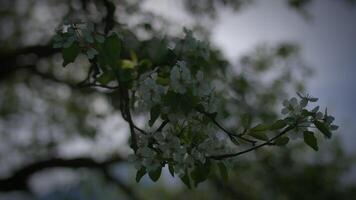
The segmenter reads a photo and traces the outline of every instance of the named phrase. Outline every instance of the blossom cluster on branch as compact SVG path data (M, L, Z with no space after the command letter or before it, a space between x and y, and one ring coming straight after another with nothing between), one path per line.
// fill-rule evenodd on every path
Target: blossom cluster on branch
M282 114L286 116L270 124L256 124L252 126L251 121L243 125L244 130L240 133L225 128L219 120L219 97L213 86L204 72L204 67L192 67L192 61L199 59L205 59L208 55L207 45L197 40L192 36L192 32L186 30L186 39L190 43L179 51L170 50L175 56L171 66L153 66L148 58L139 60L133 51L130 58L124 58L121 54L124 37L115 33L105 34L98 33L92 23L66 24L59 29L54 39L54 48L61 48L64 62L64 66L74 61L79 54L86 55L95 73L90 73L85 81L88 85L117 91L120 96L120 110L124 119L130 124L131 146L134 152L128 159L137 167L137 182L146 174L154 181L158 180L163 167L167 166L173 177L176 173L188 187L192 187L203 181L208 177L211 170L218 169L224 177L227 173L226 161L265 146L285 146L290 139L303 138L305 143L313 149L318 150L317 138L315 128L329 139L337 126L333 125L334 118L328 114L327 110L323 112L319 111L319 106L309 109L311 103L315 102L319 99L298 93L298 98L294 97L283 102ZM150 114L145 130L136 126L132 116L133 111ZM189 53L189 57L181 56L183 50ZM240 147L245 147L242 151Z

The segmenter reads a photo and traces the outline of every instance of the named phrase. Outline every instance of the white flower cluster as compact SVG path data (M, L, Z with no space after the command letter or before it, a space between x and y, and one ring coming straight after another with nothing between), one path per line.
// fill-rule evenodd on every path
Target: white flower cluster
M161 103L161 97L165 94L166 90L167 89L163 86L156 83L157 73L150 73L152 74L147 73L147 74L142 75L139 81L139 85L137 90L140 94L141 100L140 102L142 106L146 108L150 108Z
M204 79L204 75L202 71L198 71L194 79L191 74L190 70L186 67L186 63L183 61L179 61L172 69L170 75L171 86L173 90L177 93L183 94L187 92L189 88L191 88L193 93L193 95L197 96L202 97L209 95L212 91L212 90L209 86L209 85Z
M204 75L202 71L199 71L193 76L190 71L187 67L185 61L180 61L170 70L170 84L166 86L161 85L157 83L158 74L154 71L151 71L141 75L137 86L137 90L139 99L140 107L145 109L149 109L157 105L161 105L161 112L167 115L170 121L173 122L183 118L192 118L197 117L198 113L181 113L176 111L172 111L170 107L166 105L162 101L162 97L167 94L167 91L171 90L178 94L183 95L190 91L193 96L197 97L201 101L200 104L203 105L206 112L216 112L218 103L217 99L214 95L213 91L209 85L204 79Z
M136 168L139 169L145 167L148 172L153 171L160 167L169 161L173 165L175 173L182 177L185 173L186 169L191 168L198 162L202 164L206 163L206 157L210 154L215 153L223 148L222 142L218 138L211 134L202 142L195 147L191 147L191 145L183 143L179 137L175 135L176 131L172 128L168 128L164 131L155 133L149 136L141 135L138 138L138 149L135 155L130 155L129 161L133 162Z
M81 46L92 46L90 45L85 45L85 43L93 44L95 42L102 43L105 41L105 37L102 35L95 32L95 28L93 23L77 23L79 24L71 23L67 23L69 24L64 24L58 27L56 36L53 39L53 48L69 48L73 43L77 42L81 43ZM98 52L95 48L91 47L86 49L86 54L89 59L93 59L96 54L97 56Z
M204 79L203 71L198 71L194 76L187 67L185 61L180 61L171 69L169 78L171 82L166 85L162 85L157 82L158 76L156 72L149 72L141 75L137 88L138 96L143 107L149 109L155 106L161 106L160 110L161 114L167 116L169 123L163 130L145 135L141 135L137 138L138 148L135 155L130 156L129 160L133 162L138 169L145 168L148 172L153 171L163 166L168 163L173 166L175 173L183 176L188 168L194 167L198 163L205 164L207 156L221 152L225 152L226 148L221 141L217 138L215 130L213 125L206 124L203 119L204 115L193 108L191 111L183 111L175 107L180 103L184 106L185 102L165 102L165 95L176 95L180 98L190 98L193 94L193 98L199 99L199 104L203 106L205 111L211 113L217 111L217 100L214 95L212 90ZM200 134L201 138L199 140L191 139L185 140L183 135L189 135L193 138Z
M297 98L294 97L289 100L284 100L283 103L284 108L282 109L281 113L284 114L299 115L301 113L302 109L302 108L306 106L303 102L303 105L301 101L299 104Z
M298 96L302 99L298 102L297 98L294 97L289 100L285 100L283 103L283 107L281 113L287 115L288 115L289 120L290 118L292 123L297 123L298 124L290 135L292 139L302 138L304 132L309 132L309 128L317 121L324 123L328 129L332 131L337 129L337 125L332 125L333 120L334 122L334 117L327 115L327 111L323 113L319 111L319 105L311 110L306 109L308 102L315 102L319 99L311 97L308 95L304 96L298 93Z

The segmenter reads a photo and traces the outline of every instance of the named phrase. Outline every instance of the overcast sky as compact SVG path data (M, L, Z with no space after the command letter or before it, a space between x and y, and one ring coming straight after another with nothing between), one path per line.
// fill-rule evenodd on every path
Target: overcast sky
M303 56L307 63L314 68L316 73L308 83L308 90L311 94L320 98L320 104L324 106L328 105L331 112L336 118L336 122L341 125L340 130L342 134L342 138L348 150L356 152L356 145L353 144L356 140L356 126L353 114L356 113L356 82L354 77L356 73L356 8L351 8L344 3L338 0L319 0L312 4L309 10L312 14L312 20L307 20L298 13L287 8L285 4L282 0L256 0L255 4L249 7L244 8L239 12L232 12L226 9L221 11L216 22L210 30L213 30L212 37L212 42L221 48L227 57L231 62L235 60L244 53L251 50L258 44L267 42L273 44L282 41L294 41L301 45ZM179 10L180 3L176 1L158 0L149 0L147 4L147 8L155 11L183 25L191 23L191 19Z

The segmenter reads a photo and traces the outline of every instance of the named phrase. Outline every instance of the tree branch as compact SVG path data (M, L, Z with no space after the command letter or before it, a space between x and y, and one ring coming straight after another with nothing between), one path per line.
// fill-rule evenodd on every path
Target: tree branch
M110 30L112 30L115 24L114 14L115 14L116 7L114 3L109 0L103 0L103 3L107 11L106 15L103 20L103 21L105 24L105 34L109 33Z
M91 158L81 157L83 158L68 159L54 158L33 163L23 167L17 170L8 178L0 179L0 191L6 192L16 190L29 190L27 183L28 179L33 175L45 169L61 167L67 168L71 168L75 169L84 167L85 168L90 168L101 169L111 164L124 161L120 157L115 158L102 162L97 162Z
M161 132L165 126L169 123L169 120L164 120L154 133Z
M243 137L243 134L236 134L231 132L226 129L216 121L215 117L211 114L199 109L197 109L197 111L205 115L210 118L215 125L228 135L231 140L232 137L236 137L240 139L250 143L254 146L255 145L257 141L253 140Z
M37 59L50 56L60 51L57 49L52 49L50 45L46 45L44 46L31 46L20 49L15 50L13 51L2 53L0 55L0 80L2 80L8 77L12 73L20 69L25 69L29 66L33 66L36 61L34 61L34 63L26 63L26 65L21 67L21 63L18 63L18 60L19 56L33 54L37 56Z
M227 158L235 157L249 152L260 148L266 145L268 145L272 142L285 134L294 128L296 126L289 126L286 128L281 132L277 135L273 137L267 141L265 142L250 148L236 153L227 154L217 155L208 156L208 158L210 158L216 160L221 160Z

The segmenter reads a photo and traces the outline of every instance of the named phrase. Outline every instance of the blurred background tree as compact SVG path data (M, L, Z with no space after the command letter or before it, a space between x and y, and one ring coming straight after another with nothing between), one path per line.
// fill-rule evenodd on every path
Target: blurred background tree
M232 83L228 87L220 88L219 92L226 99L221 106L221 119L230 130L241 131L242 120L248 115L254 122L273 122L279 115L280 101L285 98L293 91L304 91L307 78L313 73L300 54L300 47L296 44L287 42L271 45L261 44L234 64L227 60L217 47L210 44L207 61L197 61L189 46L191 38L183 32L183 28L168 19L163 18L144 8L145 1L76 0L60 1L32 0L16 0L12 1L0 1L0 132L1 136L0 147L0 199L205 199L348 199L356 195L356 185L345 181L354 159L344 154L342 146L335 140L332 149L330 143L317 154L311 154L310 150L296 143L289 144L286 149L263 149L241 158L231 166L228 180L215 173L211 174L208 182L193 190L189 190L165 172L162 180L154 184L146 178L139 184L135 183L133 168L125 159L130 151L128 144L128 128L119 114L119 96L114 92L101 88L85 87L82 81L86 79L91 66L84 58L80 58L64 70L61 66L62 61L59 52L52 48L51 41L55 29L64 19L92 21L103 31L113 29L125 37L123 57L132 61L132 51L144 66L147 58L152 66L164 66L172 64L172 54L166 47L174 44L181 57L197 64L204 62L204 68L218 89L223 78ZM195 1L183 0L182 4L190 15L194 17L190 28L201 41L209 41L210 30L209 25L214 19L219 8L226 7L238 12L248 6L253 6L253 0L203 0ZM289 0L285 4L304 15L309 15L307 7L313 0ZM135 118L144 122L145 116L135 112Z

